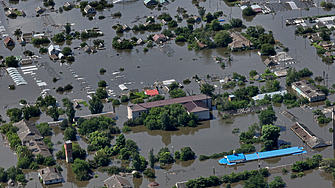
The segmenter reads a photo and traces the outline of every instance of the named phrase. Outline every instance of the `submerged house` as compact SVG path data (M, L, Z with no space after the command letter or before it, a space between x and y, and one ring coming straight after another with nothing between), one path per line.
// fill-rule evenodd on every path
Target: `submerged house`
M64 58L64 56L61 52L59 45L55 45L51 44L50 45L48 48L48 53L50 57L52 60L56 60Z
M87 14L95 14L96 12L96 10L92 7L89 5L88 5L84 8L84 12Z
M7 36L4 40L5 47L6 46L15 46L15 42L14 41L11 37Z
M36 126L34 122L23 119L19 122L13 124L13 126L19 127L18 128L17 134L21 141L23 146L27 146L32 152L35 156L39 154L43 155L44 157L51 156L52 156L47 145L46 146L43 140L43 137L40 132Z
M117 175L114 175L110 177L104 181L104 186L108 188L132 188L132 186L129 181L125 178L121 176Z
M39 169L38 172L38 177L42 180L43 184L48 185L52 184L61 183L63 179L60 172L54 167L45 167L47 168Z
M165 42L167 39L165 35L163 34L156 34L153 36L153 40L157 43Z
M242 35L239 33L232 33L230 36L233 38L231 43L228 44L229 49L231 50L235 50L249 48L253 46L253 44L247 39Z

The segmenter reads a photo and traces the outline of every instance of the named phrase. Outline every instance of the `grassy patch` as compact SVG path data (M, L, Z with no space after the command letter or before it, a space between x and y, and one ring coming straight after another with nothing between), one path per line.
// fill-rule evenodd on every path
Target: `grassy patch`
M82 104L86 107L88 107L88 105L86 101L81 101L83 102L79 102L77 103Z

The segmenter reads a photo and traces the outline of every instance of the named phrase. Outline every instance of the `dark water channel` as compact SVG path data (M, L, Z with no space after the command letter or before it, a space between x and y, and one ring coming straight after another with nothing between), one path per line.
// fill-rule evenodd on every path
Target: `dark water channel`
M159 15L161 11L146 9L141 0L133 3L117 4L114 8L100 12L96 15L105 15L106 19L89 21L86 17L82 17L78 8L61 14L50 12L44 13L51 15L56 24L75 23L72 28L78 31L98 27L106 34L101 39L105 40L107 49L90 55L78 50L74 50L76 61L70 66L78 75L82 77L90 84L91 88L95 90L100 79L106 80L108 84L108 89L114 90L118 96L123 92L117 87L121 82L132 83L126 86L130 89L136 88L141 89L145 86L151 85L158 80L174 79L178 82L196 75L203 78L207 75L231 76L234 71L246 76L252 68L262 73L266 68L256 50L236 53L231 53L233 60L225 69L221 69L219 65L214 63L213 56L218 55L228 57L227 50L221 48L199 51L187 51L187 44L175 44L173 40L170 45L174 52L171 57L161 53L157 46L144 53L142 45L130 50L119 51L111 48L111 40L116 35L111 26L118 22L127 24L131 27L139 22L131 23L136 16ZM237 148L240 146L238 135L232 134L232 130L237 127L242 131L246 131L248 126L258 121L257 114L250 114L233 117L229 119L234 123L227 123L217 115L217 111L213 110L215 119L203 122L196 128L182 128L177 131L170 132L160 131L149 131L143 126L133 128L132 133L126 133L125 138L137 141L142 156L147 157L151 147L157 153L160 148L167 147L172 151L176 151L185 146L190 146L197 156L204 154L208 155ZM289 54L300 62L291 66L300 69L307 67L313 71L315 76L321 76L323 71L327 71L329 78L327 85L331 85L335 77L333 65L327 65L321 62L314 48L310 46L308 41L305 49L305 39L294 36L294 27L282 26L282 20L293 17L321 14L331 14L320 9L313 8L308 11L296 11L280 12L275 15L258 15L253 18L245 18L244 25L261 25L267 30L272 30L276 39L290 48ZM214 166L217 176L246 170L257 169L257 161L232 167L220 166L216 160L209 160L202 162L197 159L186 162L177 162L172 165L155 168L157 179L137 179L127 178L137 187L146 187L152 181L158 181L162 187L172 187L175 182L182 181L212 174ZM87 94L82 91L78 82L64 65L50 61L46 54L37 62L47 62L62 79L53 84L51 75L45 69L40 67L36 72L39 78L47 83L52 94L60 101L63 97L76 98L82 98L88 102ZM308 152L301 156L291 156L262 160L262 167L270 167L293 163L319 152L325 157L335 157L332 147L315 150L309 148L288 128L294 123L279 114L287 108L283 105L275 105L275 110L279 120L275 123L282 128L280 142L289 142L293 146L303 146ZM8 75L0 77L0 114L5 116L7 108L19 107L18 102L21 98L33 103L39 95L40 91L31 74L22 75L29 85L17 87L14 91L7 90L7 86L14 83ZM12 6L20 9L24 8L27 15L25 18L9 19L5 18L3 9L0 10L0 20L11 37L15 29L21 28L23 32L38 31L51 31L53 36L60 30L43 26L43 19L35 16L34 8L38 5L42 6L41 1L24 1ZM334 181L330 174L315 170L307 172L303 178L291 179L289 175L275 174L268 177L271 182L276 175L281 175L289 187L334 187ZM47 187L86 187L103 186L102 181L108 177L107 173L100 169L94 171L98 178L94 178L87 182L76 181L70 166L63 161L57 161L64 169L62 174L66 182L60 185L53 185ZM317 135L327 141L333 139L328 130L331 125L319 126L313 119L311 113L298 108L288 110L295 115ZM228 16L232 9L232 17L241 17L241 10L237 7L229 8L223 2L213 1L206 1L199 4L214 13L217 6ZM16 158L10 148L0 147L1 159L0 166L7 168L16 164ZM39 55L38 49L29 44L25 47L16 46L11 51L0 44L0 56L21 55L24 50L28 49ZM178 6L185 7L189 14L197 14L197 9L188 1L176 1L167 6L169 14L175 15ZM127 119L126 104L116 108L116 112L118 117L117 126L122 127L122 123ZM63 141L63 135L58 128L53 128L52 140L55 144L55 154L61 147L56 141ZM33 180L28 182L27 187L42 187L37 178L37 171L26 171ZM71 92L59 94L52 89L70 83L75 87ZM134 33L130 31L120 35L127 38L134 36L144 38L153 32ZM190 93L200 93L198 85L193 82L185 87ZM79 45L82 41L74 40L60 45L74 47ZM118 11L122 12L122 17L118 19L111 19L110 14ZM88 108L83 106L82 110L77 110L76 115L90 114ZM43 114L36 122L51 121L51 118ZM88 143L79 137L78 143L85 149ZM98 70L103 66L108 72L101 76ZM104 112L112 110L111 104L105 104ZM116 75L112 74L121 67L126 70ZM65 3L65 1L56 1L56 9ZM217 86L215 93L221 93L226 92ZM121 165L118 160L114 160L112 165ZM282 87L286 79L280 78ZM333 95L328 97L331 101L335 100ZM87 158L92 159L94 154L90 154ZM89 45L94 39L86 41ZM321 107L324 103L318 103L317 106ZM180 25L186 25L185 19ZM256 149L260 149L261 145L256 145ZM242 187L241 183L233 186ZM162 90L163 95L169 96ZM201 23L194 26L201 27ZM141 23L146 20L142 18ZM265 83L257 84L261 86Z

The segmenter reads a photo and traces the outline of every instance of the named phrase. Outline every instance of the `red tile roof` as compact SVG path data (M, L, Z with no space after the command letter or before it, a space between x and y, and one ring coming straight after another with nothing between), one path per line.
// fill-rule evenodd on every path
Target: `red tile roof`
M145 91L145 94L151 96L159 95L159 93L157 89L153 89L155 90L149 90Z
M8 36L7 36L4 41L5 44L8 44L10 42L14 43L14 40Z

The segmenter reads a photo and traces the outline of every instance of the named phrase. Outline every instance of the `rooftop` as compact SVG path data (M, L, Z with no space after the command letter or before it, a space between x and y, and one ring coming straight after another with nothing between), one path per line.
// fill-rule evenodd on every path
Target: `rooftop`
M151 102L145 103L136 104L129 106L128 107L133 111L143 111L149 109L153 107L156 107L168 105L178 103L180 104L189 102L203 100L212 98L204 94L199 94L201 95L194 95L185 97L170 99L163 100Z
M13 124L13 126L15 126L19 128L19 129L17 132L17 133L19 137L22 142L26 141L35 140L33 141L43 139L43 137L37 127L36 127L34 122L23 119L19 122Z
M114 175L110 177L104 181L104 185L108 188L132 188L132 186L127 179L118 175Z
M324 147L328 146L323 139L318 137L303 124L298 122L297 122L291 126L291 130L299 137L304 141L305 141L307 145L313 149L314 148Z
M292 86L294 86L298 88L302 92L306 95L311 98L311 97L320 96L324 96L325 94L320 90L313 85L307 81L306 80L302 80L297 82L292 83Z
M58 168L52 167L45 167L47 168L39 169L38 172L43 180L44 181L48 181L57 179L61 179L62 177L60 173L57 169Z

